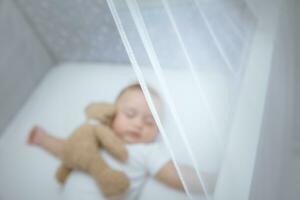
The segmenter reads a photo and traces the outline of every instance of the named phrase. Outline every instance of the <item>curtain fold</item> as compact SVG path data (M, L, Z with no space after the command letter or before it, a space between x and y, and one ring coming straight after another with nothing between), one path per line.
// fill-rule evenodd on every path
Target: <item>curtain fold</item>
M243 67L255 28L256 20L243 0L212 0L208 1L188 0L183 1L177 0L107 0L110 9L135 72L142 87L150 108L158 125L163 140L171 155L184 186L188 198L193 199L201 198L206 199L213 199L213 192L222 161L223 153L226 146L239 93L240 83L243 76L244 66ZM161 109L156 107L148 90L149 86L156 88L164 100L163 117ZM193 173L186 172L186 165L192 169Z

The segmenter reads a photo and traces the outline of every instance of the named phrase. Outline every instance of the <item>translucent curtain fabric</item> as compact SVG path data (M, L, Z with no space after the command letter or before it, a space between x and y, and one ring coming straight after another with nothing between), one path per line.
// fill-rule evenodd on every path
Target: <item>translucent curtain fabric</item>
M158 126L163 140L172 157L179 175L184 186L187 197L191 199L213 199L213 194L229 132L237 98L239 93L239 84L245 70L243 66L255 27L255 18L251 13L244 1L240 0L126 0L107 0L109 6L132 64ZM160 94L164 102L163 111L155 105L149 90L149 86L154 87Z

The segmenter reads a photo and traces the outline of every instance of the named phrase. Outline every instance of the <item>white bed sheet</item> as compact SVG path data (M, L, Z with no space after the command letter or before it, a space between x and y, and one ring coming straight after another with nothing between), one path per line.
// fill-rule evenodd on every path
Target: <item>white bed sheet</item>
M113 66L106 64L76 64L72 63L56 67L51 70L36 89L17 115L8 126L0 139L0 200L34 200L38 199L51 200L55 199L58 200L62 198L61 193L63 188L55 181L54 174L59 162L57 159L49 155L37 148L26 144L26 136L31 127L35 124L40 124L55 135L62 137L67 137L72 130L84 120L84 107L92 101L113 101L120 90L128 84L136 80L135 75L130 66ZM140 199L171 199L175 200L186 199L185 194L168 188L151 179L146 185Z

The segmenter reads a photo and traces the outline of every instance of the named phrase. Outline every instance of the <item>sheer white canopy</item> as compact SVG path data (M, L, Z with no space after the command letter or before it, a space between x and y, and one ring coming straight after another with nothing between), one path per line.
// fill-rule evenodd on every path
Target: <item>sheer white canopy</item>
M190 199L199 198L198 190L203 192L199 195L208 199L212 198L216 180L218 176L227 143L240 90L241 81L244 75L245 65L250 45L256 29L257 20L249 8L246 2L242 0L160 0L107 0L133 67L142 86L152 112L159 127L163 139L171 154L185 188L186 194ZM148 79L155 83L164 101L164 120L160 114L160 110L154 105L148 90ZM193 173L187 172L183 166L189 166L193 169ZM176 82L180 87L173 88Z

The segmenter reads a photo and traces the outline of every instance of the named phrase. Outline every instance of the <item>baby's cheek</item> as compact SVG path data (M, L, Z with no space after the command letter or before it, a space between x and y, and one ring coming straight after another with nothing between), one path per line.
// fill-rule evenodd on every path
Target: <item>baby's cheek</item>
M151 134L155 136L157 134L158 130L158 129L155 125L154 127L151 127L149 131L153 133Z
M144 134L146 134L146 138L150 139L151 140L155 138L157 134L157 133L156 129L149 129L151 130L146 130L148 131Z
M119 121L115 121L112 125L112 128L117 135L120 135L121 130L119 129L121 128L118 122Z
M116 121L114 125L115 125L114 130L117 132L119 132L119 134L122 134L124 131L125 133L128 126L128 123L126 122L127 121L121 118L117 118L119 119Z

